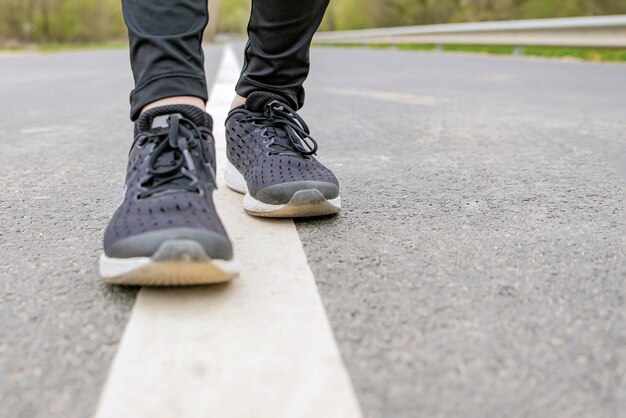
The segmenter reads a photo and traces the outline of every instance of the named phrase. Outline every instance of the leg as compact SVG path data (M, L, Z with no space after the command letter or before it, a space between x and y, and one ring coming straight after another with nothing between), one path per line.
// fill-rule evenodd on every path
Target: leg
M309 73L309 49L312 38L321 22L330 0L253 0L251 17L248 28L249 41L246 46L244 67L236 89L239 96L243 98L258 90L269 91L283 96L287 103L296 110L304 105L304 90L302 85ZM236 99L235 106L242 103Z
M129 34L131 62L136 87L131 94L131 119L136 120L142 111L165 104L186 104L202 107L208 98L206 80L204 70L204 56L201 45L203 32L208 22L207 0L122 0L123 10Z
M270 217L301 217L337 214L341 210L339 183L333 172L315 158L318 147L305 122L295 111L304 104L304 90L302 86L309 72L309 49L312 38L319 25L328 4L328 0L253 0L252 14L248 30L249 40L246 47L244 68L236 89L237 94L226 122L227 156L225 175L226 184L232 189L244 194L243 207L250 215Z

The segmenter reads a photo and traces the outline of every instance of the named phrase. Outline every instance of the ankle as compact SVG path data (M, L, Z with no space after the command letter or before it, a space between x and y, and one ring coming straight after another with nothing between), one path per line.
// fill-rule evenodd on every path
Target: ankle
M231 105L231 110L241 106L245 104L247 99L239 95L236 95Z
M206 103L201 98L190 96L177 96L173 97L170 97L158 100L147 105L142 109L141 114L148 110L153 109L157 107L171 105L189 105L194 106L206 112Z

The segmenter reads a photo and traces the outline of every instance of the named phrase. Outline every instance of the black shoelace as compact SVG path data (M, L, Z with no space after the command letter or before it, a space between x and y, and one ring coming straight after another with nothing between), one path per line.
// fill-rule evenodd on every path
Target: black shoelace
M317 143L311 135L308 127L304 120L292 109L288 106L278 101L273 101L267 105L263 113L251 113L246 116L243 121L255 123L265 129L262 134L271 140L268 146L271 155L284 154L295 154L303 156L307 156L314 155L317 151L318 147Z
M147 164L148 168L146 176L141 179L141 192L138 196L139 199L175 191L187 191L202 194L202 190L199 186L198 170L191 155L191 149L196 149L201 156L204 164L215 186L215 173L199 139L210 137L210 130L205 127L199 127L191 121L179 115L170 115L168 119L169 127L149 133L141 134L138 140L140 145L150 142L156 144L148 158Z

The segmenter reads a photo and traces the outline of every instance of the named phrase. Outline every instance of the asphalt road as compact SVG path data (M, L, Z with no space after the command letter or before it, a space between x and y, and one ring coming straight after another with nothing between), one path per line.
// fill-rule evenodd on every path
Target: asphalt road
M334 168L342 182L345 212L337 219L297 223L344 357L368 417L449 416L626 417L626 283L624 189L626 178L626 66L486 56L359 50L317 50L313 56L315 64L309 85L309 106L304 113L321 144L320 156Z
M121 198L129 148L132 140L132 125L128 118L128 94L133 85L126 50L0 57L0 186L0 350L0 417L88 417L92 414L138 289L106 286L97 277L97 260L101 252L103 230ZM211 47L206 49L208 78L214 77L222 49Z
M335 218L296 222L338 343L367 417L461 416L620 417L626 409L625 207L626 159L626 65L469 55L325 48L314 50L304 115L320 145L319 157L335 170L342 184L343 214ZM120 197L131 131L127 116L127 95L132 84L125 50L0 58L0 179L3 192L0 196L0 417L82 417L91 415L137 290L106 287L98 281L95 270L103 230ZM214 74L221 50L207 47L208 74Z

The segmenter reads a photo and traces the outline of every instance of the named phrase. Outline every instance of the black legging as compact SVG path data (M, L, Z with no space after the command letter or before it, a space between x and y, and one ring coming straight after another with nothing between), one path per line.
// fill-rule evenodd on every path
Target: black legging
M135 88L131 94L131 118L135 121L143 107L156 100L174 96L195 96L207 101L208 97L204 66L204 55L201 48L203 32L208 22L207 0L122 0L123 10L129 33L131 64L135 80ZM236 88L237 94L246 97L255 90L271 91L280 94L297 110L304 104L304 90L302 86L309 72L309 49L312 38L322 19L329 0L253 0L243 70Z

